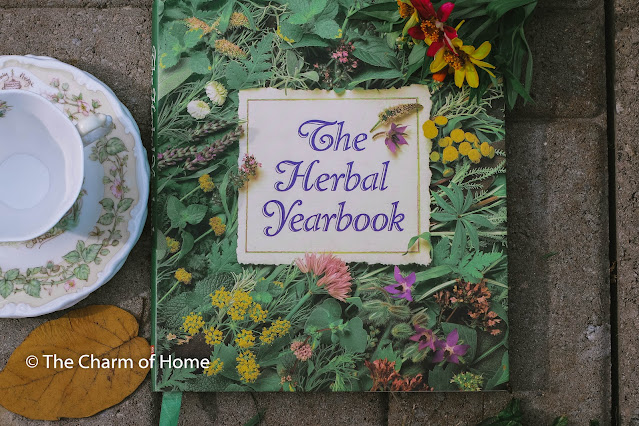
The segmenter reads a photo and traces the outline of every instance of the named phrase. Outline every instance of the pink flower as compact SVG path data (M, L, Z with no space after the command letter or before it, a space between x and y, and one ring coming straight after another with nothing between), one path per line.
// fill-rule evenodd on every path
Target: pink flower
M83 114L85 116L89 116L90 107L88 103L80 99L77 100L78 106L78 112Z
M298 258L295 262L302 273L311 273L317 277L321 277L317 282L317 287L324 287L331 296L338 300L343 301L348 297L351 290L351 282L352 278L348 267L346 263L331 253L324 253L320 254L312 253L306 253L304 258Z
M64 285L65 291L68 292L76 287L76 284L74 280L68 280Z
M419 343L418 348L420 351L429 348L433 351L437 350L436 349L435 343L437 339L434 335L432 330L423 328L416 324L414 324L416 334L408 338L411 340Z
M123 194L123 187L122 183L119 179L115 179L113 184L110 188L113 195L117 198L121 198Z
M291 345L290 349L295 355L298 360L303 361L307 361L312 357L313 353L311 346L307 343L299 341L294 341Z
M470 345L458 345L459 337L457 329L455 329L447 335L446 340L437 340L434 344L437 350L432 360L434 363L438 363L444 360L457 364L459 363L459 357L464 356L470 347Z

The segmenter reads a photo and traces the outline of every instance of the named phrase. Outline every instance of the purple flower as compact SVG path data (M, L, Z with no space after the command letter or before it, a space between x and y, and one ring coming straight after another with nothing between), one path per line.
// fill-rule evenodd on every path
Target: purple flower
M391 297L396 298L401 298L405 299L409 301L413 301L411 293L412 287L416 280L416 275L414 272L409 275L405 277L402 276L399 267L395 266L394 274L397 284L393 284L383 288L389 293L391 293Z
M423 328L415 324L414 326L417 333L409 338L411 340L419 343L418 348L420 351L429 348L433 351L436 351L435 343L437 339L434 335L432 330Z
M459 363L459 357L465 355L471 345L458 345L459 337L457 329L455 329L449 333L445 340L438 340L434 343L437 350L432 360L433 362L438 363L444 360L457 364Z
M386 137L385 142L389 150L393 153L395 153L399 145L407 145L408 143L404 137L406 133L404 132L408 126L399 127L395 123L391 123L391 129L386 133Z

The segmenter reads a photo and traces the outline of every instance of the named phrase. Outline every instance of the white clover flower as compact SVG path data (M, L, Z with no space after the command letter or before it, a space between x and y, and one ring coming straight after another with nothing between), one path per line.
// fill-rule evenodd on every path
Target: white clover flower
M199 100L194 100L189 103L187 107L187 111L193 118L198 119L204 119L211 111L210 106L206 102Z
M207 95L212 102L218 106L222 106L225 102L227 98L228 92L226 88L220 83L216 81L210 81L206 87L206 91Z

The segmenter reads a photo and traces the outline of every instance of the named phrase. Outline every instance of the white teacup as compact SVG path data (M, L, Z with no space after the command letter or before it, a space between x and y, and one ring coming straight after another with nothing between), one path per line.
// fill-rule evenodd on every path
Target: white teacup
M84 174L84 162L83 143L77 129L65 114L59 110L48 100L36 94L22 90L0 90L0 242L22 241L29 240L43 234L56 225L75 202L82 187Z

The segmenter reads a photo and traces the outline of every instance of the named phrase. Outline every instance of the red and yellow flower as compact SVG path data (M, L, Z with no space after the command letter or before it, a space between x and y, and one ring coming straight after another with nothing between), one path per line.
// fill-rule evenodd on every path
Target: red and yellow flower
M452 42L454 50L447 47L441 48L435 55L430 67L432 73L439 76L446 73L454 73L455 77L455 83L460 89L466 80L470 87L475 88L479 86L479 77L476 67L481 68L494 78L494 74L489 70L496 68L492 65L482 60L490 53L492 46L488 41L484 42L480 47L476 49L472 46L466 45L458 38L454 38Z
M430 47L428 52L428 56L433 56L442 46L447 46L454 51L451 41L457 37L457 30L454 28L445 24L453 10L455 6L452 2L443 3L437 11L430 0L398 0L400 13L401 17L410 18L406 25L405 30L411 37L417 40L424 40Z

